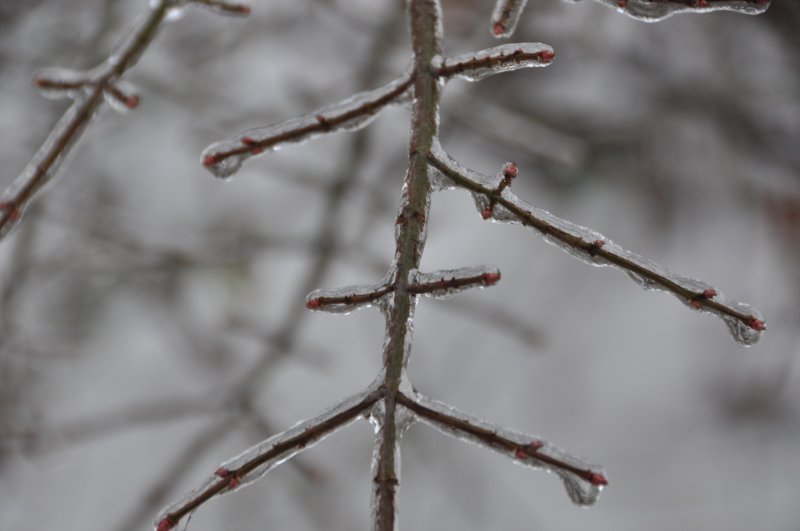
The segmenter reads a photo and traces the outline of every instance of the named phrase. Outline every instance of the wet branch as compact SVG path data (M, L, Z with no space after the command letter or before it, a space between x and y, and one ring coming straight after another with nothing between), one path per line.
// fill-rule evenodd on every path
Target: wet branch
M44 89L75 90L74 101L55 126L25 169L0 196L0 239L6 236L21 218L29 203L43 186L53 178L68 155L102 105L105 92L129 108L138 106L138 96L126 94L117 84L124 74L133 67L152 41L169 11L175 7L176 0L161 0L152 6L142 20L103 64L84 78L67 82L61 88L58 81L44 77L37 77L33 83ZM212 0L195 0L193 1L232 14L245 15L250 12L244 5Z
M743 305L726 304L717 300L718 292L710 287L694 291L680 284L674 279L660 273L654 268L648 267L641 262L632 260L632 253L616 251L617 246L611 245L604 238L586 239L565 229L570 224L553 216L546 218L536 213L534 207L517 200L512 200L513 194L504 193L506 179L497 187L488 187L463 171L445 154L432 154L429 159L431 165L459 186L470 191L484 196L491 206L501 205L521 224L533 228L548 238L554 239L592 259L603 260L652 283L659 288L672 293L696 310L704 309L733 319L757 333L766 330L766 324L759 314L742 311ZM481 213L485 220L494 214L491 210L483 210Z

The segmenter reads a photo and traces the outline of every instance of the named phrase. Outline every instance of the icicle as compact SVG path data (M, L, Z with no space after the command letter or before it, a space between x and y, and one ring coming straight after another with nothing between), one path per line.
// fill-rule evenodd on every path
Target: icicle
M434 165L448 177L470 191L476 199L476 205L482 217L509 223L521 223L542 235L546 241L558 247L584 262L596 266L612 266L623 271L645 290L655 290L669 292L691 307L720 317L727 325L735 341L744 346L751 346L758 341L766 326L762 314L746 304L729 299L711 286L701 281L677 275L649 259L624 249L598 232L562 219L517 197L509 187L503 188L497 199L503 178L498 175L489 177L464 167L447 155L437 141L433 147ZM707 297L702 296L713 292L715 296Z
M251 156L277 150L289 144L303 143L321 135L338 132L350 132L363 128L375 119L386 106L401 103L403 94L410 88L411 70L408 70L403 76L377 89L357 94L345 100L310 113L263 128L259 128L246 131L234 139L216 143L206 148L202 155L202 163L215 177L222 178L229 177L238 171L244 161Z
M539 438L504 428L474 416L462 412L446 404L416 394L411 396L405 396L402 405L414 412L419 420L446 434L465 442L477 445L499 453L517 464L535 469L540 469L556 474L561 478L570 499L578 505L594 505L607 481L605 474L601 468L578 457L565 453Z
M496 38L507 38L511 36L515 30L523 10L528 0L497 0L493 13L491 21L491 33Z
M650 22L658 21L676 14L685 12L700 13L719 11L730 11L753 15L762 13L767 10L770 4L770 0L661 0L657 1L651 0L594 0L611 7L634 18Z
M447 299L457 294L476 287L481 288L496 284L500 279L500 273L498 269L490 266L474 266L448 270L441 270L430 273L412 272L409 287L410 292L440 299Z
M432 66L439 76L444 77L456 76L469 81L479 81L493 75L525 68L549 66L555 56L553 49L548 45L540 43L513 43L498 46L467 54L444 58L438 56L434 58Z

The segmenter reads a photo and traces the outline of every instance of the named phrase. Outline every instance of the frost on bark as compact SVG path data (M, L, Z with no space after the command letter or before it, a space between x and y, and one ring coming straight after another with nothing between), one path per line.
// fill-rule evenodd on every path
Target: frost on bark
M408 162L395 223L395 253L391 266L378 283L312 291L305 300L307 309L346 314L365 307L376 307L385 317L382 371L367 389L336 404L320 414L258 444L216 468L199 487L163 510L154 523L157 531L173 529L207 501L256 480L330 434L361 417L368 419L376 431L372 465L372 521L374 530L386 531L397 528L400 479L400 439L411 423L423 422L446 434L492 450L523 466L550 471L561 479L570 499L578 505L592 505L608 482L603 468L559 449L539 437L511 431L424 396L414 388L407 376L414 322L414 310L420 296L447 298L469 289L492 286L502 278L498 269L490 266L472 266L429 272L418 270L425 245L430 204L434 192L460 188L472 194L480 217L488 221L518 223L534 230L548 241L589 265L619 268L645 289L669 292L691 309L721 317L737 343L747 346L756 343L766 327L764 316L754 308L726 297L720 290L701 281L677 275L650 260L625 249L599 233L560 218L519 198L511 189L520 169L509 162L494 176L483 175L461 165L445 152L438 138L439 104L443 87L453 78L477 81L494 74L529 67L548 66L556 55L546 44L530 43L507 44L465 55L443 57L440 3L436 0L410 0L408 10L413 59L408 69L389 84L272 126L251 130L210 146L202 154L202 163L215 177L230 178L248 158L334 132L354 131L367 125L382 110L392 104L411 104L411 125ZM651 0L601 1L634 17L653 21L678 12L728 10L754 14L766 9L768 2L757 0L718 1L710 0ZM492 16L492 33L498 37L510 36L527 2L499 0Z

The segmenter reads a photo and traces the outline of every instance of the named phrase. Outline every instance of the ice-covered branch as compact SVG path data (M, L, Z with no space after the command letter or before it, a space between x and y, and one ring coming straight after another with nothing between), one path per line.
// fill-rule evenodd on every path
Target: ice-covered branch
M504 169L504 175L489 177L464 167L447 155L438 144L430 158L431 164L453 183L472 192L482 217L502 222L520 223L537 231L549 242L587 263L598 266L614 266L624 271L644 289L670 292L691 308L716 315L724 321L737 342L746 346L756 343L766 328L765 320L759 311L746 304L728 299L717 289L701 281L677 275L647 258L631 252L614 243L598 232L559 218L549 212L527 203L519 198L503 183L508 179Z
M188 0L188 2L221 14L242 15L249 15L251 11L250 5L239 2L230 2L222 0Z
M772 0L593 0L613 8L634 18L650 22L658 21L676 14L685 12L698 13L705 13L717 11L729 11L747 14L760 14L767 10ZM491 20L491 34L497 38L506 38L512 36L528 0L497 0Z
M307 114L265 127L246 131L234 139L215 143L205 149L202 155L202 163L215 177L222 178L229 177L238 171L245 160L252 156L279 149L288 144L305 142L323 134L354 131L366 126L387 106L401 102L412 83L412 76L409 70L402 76L379 88L357 94L340 102L327 106Z
M499 38L506 38L512 35L517 25L522 12L528 0L497 0L491 20L491 32L494 37Z
M478 81L495 74L525 68L546 66L550 64L556 55L549 45L538 43L513 43L498 46L472 53L445 58L435 58L432 66L436 75L445 78L456 76L471 81Z
M500 273L496 268L485 266L445 270L441 270L430 273L420 273L412 274L412 281L408 287L409 294L421 294L436 298L448 298L471 288L492 286L497 283L501 277Z
M0 239L6 236L19 221L30 202L43 187L54 178L88 125L101 108L104 99L118 109L132 108L138 105L138 96L121 86L121 77L132 68L152 41L169 12L183 4L178 0L158 0L150 3L150 8L104 63L86 74L63 70L50 69L42 72L33 82L49 95L61 92L74 100L23 171L0 196ZM212 4L221 9L224 4L229 7L240 4L210 0L199 3ZM227 9L228 13L244 15L250 10ZM57 71L66 74L62 80L56 75Z
M616 9L636 19L652 22L657 21L682 12L703 13L718 11L729 11L747 14L760 14L767 10L772 0L594 0Z
M350 397L312 418L297 424L291 428L252 447L236 457L222 464L209 476L201 487L191 492L181 500L165 508L156 519L155 531L170 531L184 518L211 499L215 497L251 483L262 477L277 466L319 442L329 435L352 422L374 405L383 395L383 390L372 386L360 394Z
M314 291L306 297L306 308L334 313L349 313L357 309L368 307L373 305L394 291L394 285L383 283L374 285L352 286L336 289L322 289Z
M436 298L446 298L471 288L495 285L500 279L500 273L496 268L481 266L437 271L432 273L422 273L412 269L405 289L406 293L413 296L424 295ZM394 266L382 281L376 284L352 286L340 288L315 290L306 297L306 307L312 310L324 311L332 313L349 313L355 310L385 303L389 296L395 293L399 286Z
M568 494L573 502L582 505L592 505L599 496L602 487L608 483L604 473L601 468L557 449L540 439L506 429L470 415L461 412L448 405L434 401L418 394L412 397L402 394L398 398L398 402L416 415L419 419L452 436L498 452L522 465L534 468L542 468L555 473L562 479Z

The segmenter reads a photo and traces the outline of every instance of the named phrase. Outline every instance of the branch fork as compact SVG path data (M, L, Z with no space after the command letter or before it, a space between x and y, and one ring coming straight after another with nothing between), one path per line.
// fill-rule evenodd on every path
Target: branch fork
M499 46L471 54L442 58L440 1L436 0L409 0L409 14L414 62L404 74L386 85L291 120L247 132L205 149L201 162L218 178L233 175L247 158L321 135L363 127L386 106L411 100L412 108L409 162L395 225L395 258L389 271L379 283L313 291L306 298L307 309L343 313L371 306L379 307L386 319L382 372L365 391L251 448L218 468L202 487L163 511L156 524L156 531L169 531L182 519L214 496L243 486L359 417L367 417L376 429L373 465L373 530L392 531L397 528L397 491L399 487L399 441L408 425L418 420L454 437L495 451L524 466L545 469L559 475L573 503L592 505L609 481L601 468L557 449L539 438L513 432L420 395L408 380L407 369L411 348L414 310L420 295L445 298L470 288L492 286L501 279L499 270L486 266L421 273L419 267L425 241L432 192L457 186L473 194L482 219L522 224L540 233L549 242L593 266L616 266L644 288L670 292L691 308L719 316L727 324L739 344L753 345L767 325L758 310L732 300L706 283L676 275L648 259L626 250L601 234L559 218L518 198L510 188L519 171L515 163L505 163L499 175L489 177L462 166L443 151L438 138L439 103L443 82L457 77L473 81L504 71L550 64L555 54L548 45L527 43ZM596 0L625 9L630 14L644 18L681 11L689 3L670 0L629 0L621 6L619 0ZM527 0L498 0L492 19L492 32L496 37L511 35ZM766 6L762 0L705 0L704 10L724 9L747 12L755 5Z

